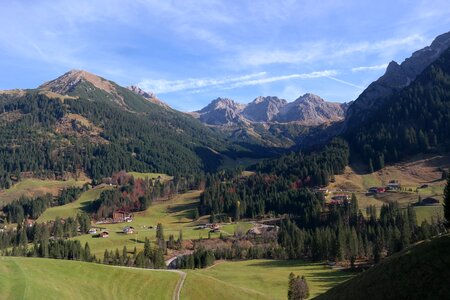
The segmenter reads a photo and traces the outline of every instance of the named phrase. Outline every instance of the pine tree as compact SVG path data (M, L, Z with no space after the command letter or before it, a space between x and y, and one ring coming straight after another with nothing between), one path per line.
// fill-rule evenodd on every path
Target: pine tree
M287 296L288 300L289 300L293 299L293 286L295 278L294 272L293 274L292 271L289 275L288 288L288 292Z
M450 173L447 178L447 182L446 186L444 190L444 217L446 220L446 226L449 227L450 227Z
M91 256L90 249L88 242L85 243L84 252L84 260L86 261L90 261L92 260Z

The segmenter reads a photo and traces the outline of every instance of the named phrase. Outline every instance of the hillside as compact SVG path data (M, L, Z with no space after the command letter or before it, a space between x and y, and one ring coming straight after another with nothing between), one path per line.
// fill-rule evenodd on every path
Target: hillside
M367 112L378 110L385 104L390 102L391 97L401 90L410 85L428 66L439 58L450 46L450 31L435 38L431 45L419 50L415 52L408 58L400 64L394 61L389 64L384 75L377 80L371 83L368 88L364 90L348 109L344 128L352 128L367 120Z
M21 172L29 172L36 176L63 178L70 174L78 174L84 172L90 177L94 179L110 176L112 172L123 169L144 172L156 172L176 174L216 170L227 156L234 157L253 156L254 152L251 144L242 145L229 143L221 133L215 132L190 116L172 109L164 105L156 104L130 90L88 72L75 70L67 73L56 79L46 83L36 90L23 90L3 91L0 96L0 188L11 186L13 182L12 175L17 175ZM267 150L259 146L257 156L269 155Z
M366 111L364 121L357 123L349 123L353 125L344 133L354 153L360 155L371 170L377 170L383 168L385 164L397 162L415 154L433 152L441 153L450 150L448 139L450 128L450 81L450 49L448 49L435 61L430 65L407 87L391 96L379 109L373 109Z
M315 299L365 299L369 300L382 299L447 299L450 294L450 288L447 282L450 275L448 267L450 264L450 254L448 250L450 247L450 236L446 235L432 240L423 242L385 259L380 264L332 289Z
M135 269L119 268L90 263L49 259L14 257L0 257L0 293L2 299L126 299L132 294L134 298L171 299L179 277L177 273Z

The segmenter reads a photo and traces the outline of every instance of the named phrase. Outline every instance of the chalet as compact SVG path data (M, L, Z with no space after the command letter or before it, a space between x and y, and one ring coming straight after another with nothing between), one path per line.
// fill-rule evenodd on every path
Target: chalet
M398 180L391 180L387 185L387 189L390 190L396 190L400 189L401 186Z
M126 212L123 210L118 210L113 212L113 221L114 223L125 222L131 222L132 220L132 216L130 213Z
M123 233L128 234L133 234L135 229L133 228L135 227L128 226L130 227L126 227L123 229Z
M88 233L91 234L96 234L97 233L97 229L96 228L93 228L89 229Z
M105 238L109 237L109 233L106 231L102 231L99 235L100 238Z

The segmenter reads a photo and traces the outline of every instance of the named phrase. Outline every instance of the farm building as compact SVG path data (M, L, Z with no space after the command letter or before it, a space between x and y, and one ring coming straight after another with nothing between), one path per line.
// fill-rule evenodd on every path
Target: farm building
M89 229L88 233L91 234L96 234L97 233L97 229L93 228Z
M113 220L115 223L124 222L130 222L132 219L132 214L129 213L122 210L118 210L113 212Z
M109 237L109 233L105 231L102 231L99 235L100 238L105 238Z
M387 189L390 190L396 190L400 189L401 186L398 180L391 180L387 185Z

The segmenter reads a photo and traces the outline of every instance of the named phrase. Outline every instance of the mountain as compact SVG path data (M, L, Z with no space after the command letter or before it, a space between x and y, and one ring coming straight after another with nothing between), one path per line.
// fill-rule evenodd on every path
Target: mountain
M285 123L288 122L297 122L301 124L310 126L339 121L343 119L345 115L346 104L327 102L319 96L313 94L307 93L294 101L283 106L276 119L277 121Z
M224 135L211 129L192 117L163 105L153 103L137 93L91 73L79 70L72 70L57 78L41 85L36 89L4 91L0 92L0 188L11 185L11 176L25 173L46 177L64 177L66 173L77 174L82 171L92 178L97 179L110 176L114 171L125 170L168 173L172 175L215 171L228 156L235 158L253 154L252 145L231 144ZM265 149L258 147L258 155L264 156Z
M167 108L169 107L166 103L159 99L158 99L156 95L150 92L147 92L143 90L137 86L133 85L132 85L128 87L127 88L136 94L141 96L146 99L155 104L157 104Z
M313 126L338 121L343 119L347 108L347 104L336 103L328 102L316 95L308 93L289 103L285 99L281 99L275 96L258 97L248 104L240 104L230 99L222 98L218 98L214 100L208 105L199 111L192 113L196 116L204 123L211 125L232 125L241 122L255 122L268 123L272 122L281 123L289 123L293 122L307 126Z
M426 241L385 259L379 264L343 283L333 288L316 298L317 300L326 299L332 299L336 300L345 299L365 299L369 300L386 299L447 299L450 294L450 285L442 283L441 278L449 278L450 272L448 267L450 264L450 236L446 235L434 239L430 241Z
M275 117L279 114L281 108L287 104L286 100L275 97L269 96L267 97L258 97L251 102L247 105L245 107L242 112L242 115L250 121L255 122L269 122L273 121Z
M213 125L229 125L237 123L244 120L241 113L245 105L240 104L230 99L224 98L217 98L208 105L202 109L198 111L193 113L194 116L198 117L200 121L206 124Z
M351 146L352 152L362 158L369 166L371 170L382 169L386 163L394 163L416 154L434 152L442 153L450 150L450 143L448 139L450 130L450 48L446 49L429 65L419 74L405 87L394 92L389 96L374 99L377 105L358 112L364 113L364 118L359 118L355 115L348 116L346 120L348 123L343 133ZM437 38L430 47L415 53L406 65L411 70L422 69L423 64L417 64L415 69L411 65L413 60L424 55L423 53L432 54L433 59L437 50L436 45L446 45L444 37L450 38L448 33ZM362 107L357 103L366 101L360 97L349 108L353 113Z
M306 135L318 133L323 130L315 127L327 127L332 123L343 119L348 104L343 104L328 102L313 94L305 94L293 102L289 103L284 99L274 96L258 97L248 104L240 104L231 99L217 98L201 110L189 113L205 124L211 126L218 131L225 133L234 140L256 143L269 147L286 148L298 145Z
M367 112L375 110L379 108L386 103L391 96L402 89L410 85L420 73L443 54L450 46L450 31L439 36L428 46L415 52L408 58L400 64L394 61L389 64L384 75L374 82L370 84L368 88L358 97L348 109L347 115L344 124L344 129L348 127L358 126L359 122L363 122L367 117Z

